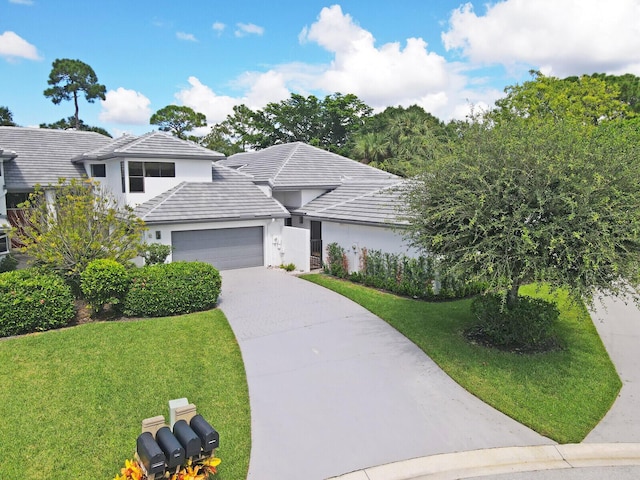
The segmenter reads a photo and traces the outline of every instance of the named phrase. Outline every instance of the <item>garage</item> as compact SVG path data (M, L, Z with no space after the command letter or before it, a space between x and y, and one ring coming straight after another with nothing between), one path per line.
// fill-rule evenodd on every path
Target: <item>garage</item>
M172 255L173 261L183 260L190 261L198 260L211 264L220 270L224 270L260 266L264 266L263 231L263 226L253 227L183 231L175 231L171 233L173 250Z

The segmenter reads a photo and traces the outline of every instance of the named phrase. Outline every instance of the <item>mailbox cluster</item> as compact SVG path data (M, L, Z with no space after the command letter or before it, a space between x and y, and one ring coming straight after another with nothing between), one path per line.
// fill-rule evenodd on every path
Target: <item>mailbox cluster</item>
M167 472L175 472L190 459L195 462L214 456L214 451L219 445L219 433L200 415L195 413L195 405L187 403L185 398L170 402L170 412L172 429L166 425L164 417L160 416L142 420L142 432L137 439L136 456L149 480L154 480L156 475L162 476Z

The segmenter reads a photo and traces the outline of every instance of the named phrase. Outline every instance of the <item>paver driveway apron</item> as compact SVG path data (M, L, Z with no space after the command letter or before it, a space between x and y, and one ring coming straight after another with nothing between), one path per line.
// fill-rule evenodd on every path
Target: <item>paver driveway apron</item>
M318 480L370 466L427 455L492 447L548 444L553 443L488 406L457 385L411 342L376 316L342 296L276 269L252 268L222 272L223 282L220 306L228 318L240 344L248 379L252 420L252 449L248 478L252 480Z

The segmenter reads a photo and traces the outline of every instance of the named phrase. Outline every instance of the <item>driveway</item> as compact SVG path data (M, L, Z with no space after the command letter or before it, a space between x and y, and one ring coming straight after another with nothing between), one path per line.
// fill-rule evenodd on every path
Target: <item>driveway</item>
M318 480L371 466L428 455L493 447L553 444L551 440L541 436L485 404L456 384L412 343L383 321L350 300L323 288L275 269L253 268L224 271L220 305L237 336L245 364L249 387L252 421L252 449L248 479L253 480Z
M591 316L623 383L622 388L616 401L611 409L604 418L590 433L586 438L584 442L623 442L640 443L640 310L630 301L626 302L620 299L609 297L605 297L602 302L596 301Z

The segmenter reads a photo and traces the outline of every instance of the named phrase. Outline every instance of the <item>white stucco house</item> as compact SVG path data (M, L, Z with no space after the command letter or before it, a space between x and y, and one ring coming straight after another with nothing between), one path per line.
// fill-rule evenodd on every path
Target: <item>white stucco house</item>
M237 154L227 158L221 154L163 132L153 132L140 136L124 136L114 140L92 132L68 131L13 127L0 127L0 182L4 193L0 199L0 223L19 223L20 211L17 207L37 185L55 185L59 178L93 178L121 202L134 207L136 213L148 226L146 242L172 245L171 260L199 260L209 262L221 269L276 265L294 263L300 271L320 266L328 244L336 242L349 250L351 268L356 270L359 251L363 247L397 253L410 253L401 235L403 223L399 218L400 197L397 188L403 182L399 177L340 156L299 142L274 146L260 151ZM0 234L0 256L10 249L5 233Z

